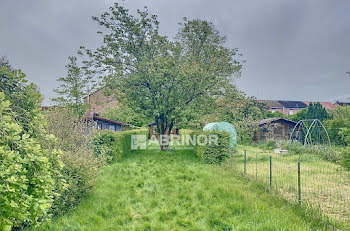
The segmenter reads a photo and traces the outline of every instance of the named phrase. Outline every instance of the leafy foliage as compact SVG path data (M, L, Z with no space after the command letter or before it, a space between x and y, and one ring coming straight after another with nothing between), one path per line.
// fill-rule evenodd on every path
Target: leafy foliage
M143 11L138 11L136 16L130 14L128 10L116 3L109 9L111 10L98 17L92 18L104 27L104 32L100 32L103 36L104 45L94 51L83 48L80 53L88 56L90 60L85 62L86 66L93 72L99 71L104 77L103 82L112 89L118 89L115 94L122 104L126 105L147 118L151 118L156 124L160 135L171 131L174 125L180 122L186 115L198 110L197 105L206 106L205 102L220 94L225 90L227 85L234 85L233 81L234 77L240 74L241 65L237 59L237 49L229 49L225 47L226 38L220 34L213 24L199 19L189 21L185 18L174 41L170 41L167 37L159 35L159 23L156 16L149 13L147 9Z
M116 108L109 109L108 112L102 115L105 118L112 120L118 121L122 121L125 123L131 124L131 125L139 127L145 126L146 124L150 122L150 119L148 119L142 114L136 112L132 109L125 105L123 105Z
M31 135L37 137L44 133L44 125L41 118L41 107L40 109L41 96L36 85L32 84L27 85L26 75L20 70L16 70L12 68L8 64L3 66L0 65L0 92L3 92L5 95L5 99L11 102L10 106L12 110L16 115L15 120L20 124L23 129Z
M325 120L330 118L330 116L325 108L318 102L314 103L310 103L307 108L301 110L291 118L295 121L296 121L308 119L318 119L321 121Z
M335 108L331 113L332 120L327 120L325 121L325 125L327 129L332 143L338 145L350 145L350 107L342 106L343 107L339 106Z
M225 121L229 122L233 124L237 131L238 137L238 143L251 143L255 133L258 128L258 121L264 118L266 108L265 105L258 102L254 98L246 96L243 92L233 92L225 96L222 100L218 102L219 105L217 109L214 113L217 113L217 120L221 121Z
M341 162L342 166L347 170L350 171L350 148L348 147L347 146L345 153L344 151L342 156L343 158Z
M325 121L325 125L329 135L330 139L333 144L340 145L347 145L347 142L344 135L346 135L347 134L342 131L346 131L349 127L350 129L350 121L347 119L335 119L331 120L327 120Z
M67 72L67 76L59 78L58 81L62 83L59 87L53 90L60 96L51 99L53 101L59 104L57 105L71 107L77 115L81 116L84 115L85 110L88 105L84 105L83 100L84 97L91 93L92 89L92 84L93 82L91 77L85 73L83 69L78 66L77 61L77 57L73 56L68 57L69 62L66 66Z
M217 99L207 102L205 110L200 111L200 109L196 110L196 113L187 119L189 120L180 122L180 128L202 129L207 124L211 122L216 122L225 121L233 124L237 131L238 137L238 143L251 143L255 132L258 128L258 121L264 118L266 111L266 105L258 102L253 97L249 97L245 94L234 87L227 87L224 94Z
M98 170L105 162L103 158L96 158L93 152L92 143L95 132L94 123L79 119L75 112L69 108L55 108L46 112L47 123L47 131L55 135L56 139L55 147L63 151L61 155L61 159L64 164L63 172L63 176L66 181L66 189L62 192L61 197L56 200L55 201L53 209L54 213L63 213L80 202L92 189L95 184Z
M2 131L0 137L1 160L0 171L1 193L1 197L0 228L7 228L13 226L18 226L23 223L27 224L37 224L41 221L49 218L53 201L59 197L65 186L62 171L63 165L60 159L61 152L54 147L55 142L54 137L48 134L45 129L46 124L42 114L40 104L41 100L41 96L37 88L34 84L27 84L26 76L21 70L17 70L11 67L8 62L3 59L0 62L1 122L0 128Z
M5 99L5 95L1 91L0 96L0 159L1 163L0 168L0 193L1 197L0 204L0 228L18 226L24 222L28 224L37 224L41 221L49 218L49 212L55 198L59 197L59 193L64 187L60 172L63 166L59 159L60 152L55 149L43 149L38 140L26 132L21 125L14 120L16 115L10 108L11 102ZM52 137L46 136L46 143L52 143Z
M195 131L191 133L193 137L198 137L202 135L205 136L214 135L218 137L218 141L217 144L214 142L210 142L209 141L207 145L198 145L198 144L194 147L196 155L200 157L201 159L210 164L219 164L221 163L228 158L231 150L230 145L230 134L226 132L212 131Z
M123 155L128 155L131 151L131 135L136 134L140 134L147 135L148 131L147 129L138 129L134 130L120 132L116 132L105 130L101 131L95 136L93 144L94 144L94 152L96 156L100 157L104 157L107 159L108 163L112 163L120 160Z
M284 118L288 118L286 119L290 118L291 120L291 116L287 115L284 114L284 113L277 111L273 112L269 111L266 111L264 115L265 118L277 118L275 117Z

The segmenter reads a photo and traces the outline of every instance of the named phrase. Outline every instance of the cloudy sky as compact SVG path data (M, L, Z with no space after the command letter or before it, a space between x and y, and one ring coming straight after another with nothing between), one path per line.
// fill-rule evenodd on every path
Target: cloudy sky
M133 10L147 5L151 12L158 15L162 32L170 37L175 35L180 21L184 17L211 20L218 29L228 37L227 47L238 48L246 61L242 76L237 82L238 86L249 95L262 99L329 101L350 98L350 80L345 72L350 70L350 0L215 0L126 0L124 5ZM38 0L0 0L0 56L5 55L15 67L20 68L27 74L28 78L39 86L45 98L44 104L50 104L49 98L54 96L52 89L57 86L56 79L65 74L64 66L67 62L67 57L75 54L80 45L92 48L97 47L101 41L96 32L100 28L91 20L91 16L100 16L114 1L62 0L58 1Z

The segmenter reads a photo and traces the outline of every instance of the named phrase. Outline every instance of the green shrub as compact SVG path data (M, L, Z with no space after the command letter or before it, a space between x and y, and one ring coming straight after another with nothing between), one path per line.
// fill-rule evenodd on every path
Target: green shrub
M55 200L53 208L53 213L56 214L64 213L69 209L75 206L84 198L89 194L93 188L96 182L98 169L102 166L104 162L96 157L92 151L79 151L74 153L66 151L62 153L61 158L65 165L64 164L63 174L64 178L67 183L66 189L62 192L60 197Z
M183 136L187 135L191 135L194 131L195 130L187 129L181 129L179 130L179 134L180 136L185 135Z
M198 155L201 159L210 164L219 164L223 162L228 156L229 158L230 150L230 134L226 132L218 131L195 131L190 134L194 137L199 137L197 136L203 135L208 137L210 135L214 135L218 136L218 141L216 145L215 142L208 142L207 145L202 146L197 144L194 148L196 155Z
M266 143L266 147L271 150L276 148L276 141L274 140L268 140Z
M49 212L53 204L54 199L59 197L59 194L63 187L64 182L60 174L63 166L59 159L60 151L53 149L44 149L40 144L39 140L26 133L21 125L14 121L16 115L10 108L10 102L5 100L5 95L0 92L0 175L0 230L11 229L12 226L17 227L25 222L27 225L36 224L49 218ZM50 136L45 136L46 143L52 143L52 137Z
M343 145L343 146L347 145L346 138L347 137L345 133L341 131L343 131L345 129L349 129L350 127L350 122L349 118L339 119L326 120L324 123L329 135L332 144L339 145Z
M341 164L346 170L350 171L350 148L346 148L343 153L342 155L343 159L342 158Z
M94 150L95 155L99 157L105 157L108 163L112 163L120 160L122 156L130 154L131 150L131 135L135 134L139 134L148 135L148 129L136 129L134 130L125 131L121 132L117 132L105 130L99 131L96 135L93 142Z
M255 145L259 147L260 148L268 150L272 150L276 148L277 146L276 141L274 140L266 140L268 141L260 142L258 143L253 145L253 146Z
M98 157L104 157L107 161L107 163L112 163L114 158L113 145L115 145L115 134L111 131L100 131L95 137L93 141L93 146L94 154Z
M66 182L66 187L59 198L56 199L54 204L53 211L56 214L64 212L68 209L78 204L92 189L95 184L98 170L105 162L103 158L96 158L93 152L92 145L95 130L91 123L87 123L83 120L79 120L74 113L74 112L66 108L56 108L47 112L47 131L56 137L55 148L62 150L61 159L64 164L62 174Z
M253 140L255 134L258 130L258 121L250 117L247 118L243 117L242 119L234 121L232 123L234 126L237 132L237 142L241 144L250 144L254 141Z

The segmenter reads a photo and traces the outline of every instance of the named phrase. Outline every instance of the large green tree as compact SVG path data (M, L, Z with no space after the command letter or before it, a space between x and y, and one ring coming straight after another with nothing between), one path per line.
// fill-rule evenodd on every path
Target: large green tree
M91 58L85 62L91 71L99 71L104 77L104 83L112 89L117 89L116 94L118 99L124 104L147 117L153 119L157 126L157 131L159 135L169 134L173 127L188 115L200 110L200 107L205 107L207 102L224 94L228 85L234 85L234 77L240 75L241 65L238 60L237 49L230 49L225 46L226 38L219 33L212 23L200 20L184 20L175 39L171 40L159 34L159 23L156 16L150 14L147 8L143 11L137 11L137 15L133 15L125 8L116 3L110 9L110 10L99 17L92 18L103 27L103 32L99 32L103 37L103 45L95 51L82 48L82 52ZM167 145L160 145L163 150L167 149Z
M83 98L92 92L92 84L93 82L91 77L84 72L84 69L78 66L77 59L74 55L69 57L68 56L69 62L66 66L67 71L67 75L64 77L60 77L57 81L61 83L59 87L53 90L58 94L58 97L52 98L52 101L56 102L59 106L66 106L72 109L77 115L82 116L84 115L86 105L84 105Z
M297 114L292 117L292 119L296 121L308 119L318 119L321 121L325 120L330 118L330 116L326 109L318 102L314 103L310 103L307 108L300 110Z

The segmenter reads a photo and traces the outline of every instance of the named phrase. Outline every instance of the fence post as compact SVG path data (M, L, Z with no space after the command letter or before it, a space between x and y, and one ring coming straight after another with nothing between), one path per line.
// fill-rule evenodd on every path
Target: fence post
M269 182L271 188L272 186L272 156L270 156L270 177Z
M299 161L298 164L298 201L301 206L301 199L302 201L301 196L301 166Z
M246 150L244 150L244 174L246 174Z
M256 154L256 167L255 165L256 169L255 167L256 172L255 176L256 174L256 181L258 177L258 170L257 163L258 159L257 156L257 152Z

